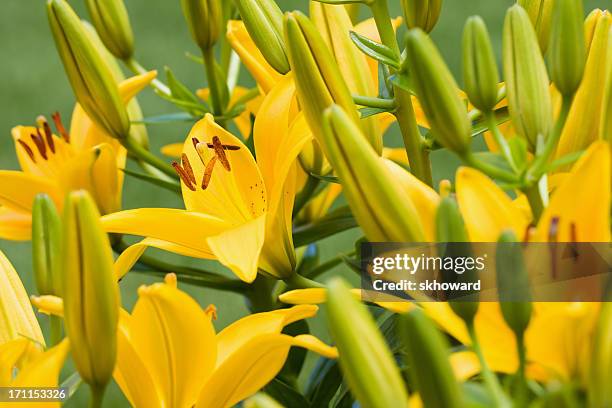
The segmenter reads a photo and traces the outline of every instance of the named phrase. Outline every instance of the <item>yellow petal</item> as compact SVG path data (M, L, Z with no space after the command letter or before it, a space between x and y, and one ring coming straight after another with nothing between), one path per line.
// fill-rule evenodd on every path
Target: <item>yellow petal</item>
M33 342L29 339L25 338L19 338L0 345L0 387L5 387L9 386L13 379L16 368L19 369L28 364L28 362L38 357L42 352L42 346Z
M221 365L230 355L236 352L252 339L258 336L269 334L280 334L285 326L299 320L315 316L319 307L312 305L300 305L289 308L276 310L268 312L253 314L240 319L228 326L217 335L218 347L217 362L217 366Z
M476 170L466 167L462 167L457 171L456 182L457 199L471 241L478 242L496 242L503 230L510 229L519 237L523 237L529 221L520 209L514 206L511 199L488 177Z
M342 185L335 183L328 183L328 185L324 187L320 193L310 200L300 213L298 217L298 224L306 224L318 220L327 214L327 213L334 203L342 191Z
M465 381L472 377L480 372L481 367L477 356L473 352L469 351L463 351L452 353L449 358L450 363L456 378L460 381Z
M43 345L45 344L40 327L33 312L28 296L18 274L4 254L0 250L0 345L11 340L21 337L25 337L38 342Z
M59 297L52 295L44 295L40 296L32 296L30 300L33 306L37 308L39 312L44 314L63 317L64 313L63 299Z
M279 300L284 303L300 305L305 304L318 304L325 303L327 299L327 292L325 288L310 288L306 289L299 289L288 291L284 293L279 296Z
M58 387L59 376L69 349L69 341L65 339L57 345L41 354L21 369L11 384L11 387Z
M231 269L241 280L250 283L256 278L259 258L264 242L266 215L262 216L238 226L227 230L217 235L209 237L206 240L212 252L220 263Z
M205 214L176 209L152 208L141 208L143 209L128 210L103 216L101 220L104 230L110 232L149 237L183 246L195 252L206 254L211 253L205 240L209 236L217 235L228 228L227 224L215 217Z
M440 199L439 195L433 189L422 182L396 163L389 160L384 160L396 181L404 190L408 195L420 216L421 222L424 229L426 239L431 242L435 241L436 235L436 214Z
M169 144L162 147L161 149L161 153L167 156L175 158L180 158L183 150L183 143L172 143L174 144Z
M18 171L0 170L0 204L7 208L18 211L25 212L31 212L33 202L36 195L40 193L45 193L49 195L57 205L61 203L63 197L57 184L51 180Z
M125 105L137 94L149 85L157 76L157 71L153 70L139 75L134 76L122 81L118 86L120 95Z
M282 76L269 65L249 35L242 21L236 20L229 20L227 26L227 39L234 50L239 56L241 60L261 88L264 94L270 91Z
M31 236L31 215L23 212L14 211L5 207L0 206L0 238L2 239L24 241L29 240Z
M294 336L292 344L294 346L298 346L317 353L322 356L330 359L334 359L338 358L338 350L334 347L329 346L313 335L303 334L303 335Z
M201 212L221 219L232 225L237 226L260 216L265 213L267 208L266 200L267 192L260 171L253 157L247 147L237 138L216 124L213 117L207 113L204 119L197 122L193 127L185 141L183 152L187 157L192 167L196 182L195 191L191 190L182 182L183 198L187 210ZM205 190L200 187L203 178L205 166L194 145L193 138L197 139L204 146L213 144L213 137L218 137L220 142L224 145L237 146L239 150L225 150L225 154L230 165L230 171L226 170L219 161L215 163L209 185ZM212 148L203 148L207 165L210 159L216 157Z
M196 301L185 293L176 288L176 280L170 277L167 283L159 283L139 289L139 298L130 317L127 321L129 337L129 341L142 360L147 366L159 389L162 401L167 401L168 405L177 407L192 406L196 399L202 386L213 370L216 359L216 346L215 333L210 318L200 307ZM137 374L128 368L121 373L124 379ZM129 392L133 396L135 392Z
M579 160L575 163L571 171L558 188L554 191L548 207L544 211L538 225L536 237L540 241L547 241L549 237L550 226L553 218L557 217L558 221L556 241L563 242L577 241L582 242L610 242L610 188L611 184L610 171L610 145L606 142L600 141L592 144ZM573 237L572 228L576 232Z

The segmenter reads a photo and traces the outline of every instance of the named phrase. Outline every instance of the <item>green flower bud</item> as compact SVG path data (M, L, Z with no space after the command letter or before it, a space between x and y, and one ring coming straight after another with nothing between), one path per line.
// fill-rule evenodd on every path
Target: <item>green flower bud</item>
M414 205L395 179L384 159L380 158L367 142L357 127L342 108L333 104L323 115L323 129L322 143L325 153L343 187L343 192L356 219L370 241L421 242L424 238L424 232Z
M408 396L400 372L384 339L364 305L355 299L344 282L341 278L333 278L328 285L328 326L339 352L339 364L349 388L361 406L371 408L408 407Z
M208 50L214 46L218 39L221 28L222 20L221 8L218 0L181 0L182 9L188 25L191 34L193 39L200 49L204 50Z
M32 210L32 251L33 271L38 292L41 295L59 295L60 290L61 256L61 221L56 208L51 198L45 194L38 194L35 198Z
M246 28L250 36L264 57L275 70L282 74L287 73L290 69L285 49L283 34L283 15L281 10L274 0L234 0L236 6L239 11Z
M463 71L465 90L470 100L475 107L484 112L492 111L497 103L498 86L499 78L497 66L490 39L485 23L479 16L473 16L468 19L464 27L463 40Z
M467 113L467 107L459 96L458 87L453 77L437 49L429 37L421 29L414 29L409 31L406 37L406 49L407 59L410 63L410 71L413 85L429 122L434 135L443 146L459 154L464 153L469 147L471 131L471 125Z
M522 252L521 243L517 241L513 231L505 231L500 236L496 253L496 263L497 283L499 294L500 308L505 321L518 338L522 338L524 333L528 326L531 318L532 306L530 302L529 285L529 278Z
M508 104L512 121L517 133L522 136L534 149L538 136L547 137L553 123L551 98L549 88L549 81L543 58L537 43L536 35L526 12L522 7L516 5L509 8L505 18L503 36L503 65L506 84Z
M609 376L612 371L612 302L602 302L597 325L593 331L594 335L593 350L592 350L589 379L588 384L589 407L607 407L612 406L612 393L610 389L610 385Z
M442 4L442 0L402 0L401 3L407 26L410 28L419 28L428 33L432 31L438 20L441 10Z
M284 407L271 397L264 393L260 392L245 400L242 405L245 408L282 408Z
M525 9L537 36L539 46L542 54L546 53L551 35L550 31L553 8L555 0L518 0L518 4Z
M102 392L112 376L116 360L117 344L117 329L119 313L119 290L113 272L113 256L108 238L102 229L99 219L100 215L92 198L85 191L77 191L69 194L66 199L63 222L63 280L62 295L64 303L64 318L66 330L71 346L71 353L80 376L86 382L98 393Z
M565 96L571 96L575 93L583 78L586 59L586 49L585 45L582 0L555 0L553 15L550 51L551 77L557 89Z
M72 88L78 101L92 121L105 131L111 136L117 138L125 138L129 133L130 126L127 111L121 99L111 71L92 43L79 18L65 0L47 0L47 11L50 25L60 57Z
M115 57L124 60L130 59L134 52L133 39L133 35L127 11L123 0L86 0L86 5L91 18L92 23L105 46Z
M341 106L356 125L360 126L358 113L351 94L334 58L314 24L304 15L298 11L285 14L284 23L285 43L287 47L290 66L295 78L296 88L299 101L307 122L317 141L322 138L323 129L322 119L324 111L333 104Z
M405 349L406 362L410 370L410 377L416 386L424 406L429 407L464 407L462 394L449 362L449 346L446 340L437 329L432 321L419 309L415 309L407 314L399 316L398 326L399 336Z

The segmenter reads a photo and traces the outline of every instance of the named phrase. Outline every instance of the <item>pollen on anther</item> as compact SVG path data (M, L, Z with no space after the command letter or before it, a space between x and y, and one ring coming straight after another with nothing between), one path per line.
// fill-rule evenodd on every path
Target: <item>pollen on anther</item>
M192 183L193 184L195 185L196 181L193 169L186 154L184 152L181 156L181 162L182 166Z
M28 155L33 162L36 163L36 160L33 152L29 145L20 139L16 140L19 144L24 150Z
M172 162L172 166L175 170L185 185L192 191L196 191L196 189L191 180L183 168L176 162Z
M70 137L63 124L59 112L55 112L52 114L52 118L54 122L56 128L61 137L65 140L66 143L70 143Z
M48 146L52 153L55 153L55 146L51 129L48 122L44 116L39 115L36 120L39 128L43 128L45 139ZM42 140L42 137L39 130L37 128L37 133Z
M231 171L231 167L226 155L224 149L223 145L217 135L212 138L213 146L214 150L217 158L218 158L222 165L227 171Z
M31 134L31 138L40 154L43 158L45 160L49 159L48 158L46 149L46 145L37 129L37 134Z

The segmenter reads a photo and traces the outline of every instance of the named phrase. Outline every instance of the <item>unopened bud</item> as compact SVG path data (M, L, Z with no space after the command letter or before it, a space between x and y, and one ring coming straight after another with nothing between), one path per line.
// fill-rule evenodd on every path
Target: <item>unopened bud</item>
M555 0L518 0L518 4L525 9L537 36L539 46L542 54L546 53L551 35L550 31L553 9Z
M365 306L355 299L344 282L341 278L335 278L328 283L328 321L331 333L339 352L339 363L350 390L363 407L408 407L408 396L400 372L390 351L383 337Z
M503 36L503 63L509 109L512 121L517 133L525 139L533 149L536 145L538 136L544 138L548 136L553 123L551 98L549 88L549 81L543 58L538 45L536 36L526 11L521 7L516 5L509 8L505 18Z
M442 4L442 0L402 0L401 3L406 22L409 28L419 28L428 33L432 31L438 20L441 10Z
M463 72L465 89L470 101L475 107L484 112L488 112L492 111L497 103L498 86L499 78L495 57L488 32L484 21L478 16L473 16L468 19L465 25L463 36Z
M441 145L459 154L465 152L469 147L471 131L471 125L467 113L467 108L464 102L460 99L457 85L451 73L431 39L421 29L413 29L406 35L406 50L407 58L410 62L410 68L412 83L417 93L418 98L430 124L432 132Z
M576 91L582 80L585 66L586 56L584 33L584 26L582 16L583 8L581 0L555 0L553 15L550 51L551 76L556 88L565 96L572 96Z
M61 268L61 222L54 203L50 197L44 194L39 194L35 198L32 210L32 252L33 270L38 293L42 295L59 295L61 282L60 278Z
M282 74L287 73L290 69L285 49L283 34L283 15L281 10L274 0L234 0L234 1L249 34L268 63L277 71Z
M188 26L193 39L200 49L204 50L208 50L214 46L218 39L221 28L222 20L221 8L218 0L181 0L182 9Z
M86 0L86 5L88 9L91 21L105 46L114 56L125 61L132 56L134 50L133 41L133 35L127 11L123 0Z
M86 32L79 18L65 0L47 0L47 11L50 25L56 45L70 83L78 101L92 121L111 136L117 138L125 138L129 133L130 126L127 111L120 97L112 72L99 54Z
M83 191L69 193L64 207L63 230L63 264L62 295L64 303L64 316L66 331L70 340L72 356L81 378L100 393L112 377L116 359L117 347L117 330L119 311L119 296L118 287L113 274L113 257L109 241L101 226L96 206L89 194Z

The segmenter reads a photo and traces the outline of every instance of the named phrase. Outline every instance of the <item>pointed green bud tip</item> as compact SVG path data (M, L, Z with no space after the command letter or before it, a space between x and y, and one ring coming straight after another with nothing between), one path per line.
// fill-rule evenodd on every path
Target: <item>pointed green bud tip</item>
M219 0L181 0L182 10L193 39L200 49L204 50L208 50L214 46L217 41L220 34L222 22L222 12Z
M585 44L582 0L556 0L554 5L550 49L551 77L557 89L565 96L572 96L576 91L582 80L586 61L586 48Z
M525 9L537 36L538 43L542 54L545 54L548 48L551 34L551 27L552 13L555 0L518 0L518 4Z
M499 78L498 70L493 49L485 23L479 16L472 16L467 21L464 28L463 39L463 73L465 90L470 100L475 107L484 112L492 111L497 103L498 86Z
M69 194L64 205L62 258L63 262L62 293L64 304L64 319L67 334L70 340L72 356L81 378L96 389L103 389L112 377L116 359L117 347L117 329L119 313L119 297L118 286L113 273L113 255L108 238L102 229L95 203L86 191L77 191Z
M410 70L413 84L422 107L431 125L434 136L441 145L459 154L463 153L469 148L471 129L471 125L467 113L466 105L459 96L459 89L451 73L434 44L427 34L420 29L413 29L406 34L406 50L407 58L410 62Z
M295 78L297 94L306 119L316 139L321 139L323 126L322 122L323 112L334 103L341 106L355 124L359 124L359 117L351 94L346 83L343 78L337 63L322 37L311 20L303 14L297 11L284 14L284 33L290 66Z
M419 28L428 33L432 31L438 20L441 12L442 0L402 0L401 3L407 26L410 28Z
M286 74L290 69L286 53L283 34L283 13L274 0L233 0L241 16L247 30L257 47L268 62L275 70L282 74Z
M68 78L77 100L92 121L111 136L119 139L127 137L130 126L127 111L120 97L118 88L110 69L96 49L79 18L70 6L65 0L47 0L47 12L50 26L55 42L58 51Z
M122 60L126 60L132 57L134 50L132 29L130 23L128 14L123 0L86 0L86 4L92 23L105 46L114 56Z
M523 256L521 243L517 241L516 237L513 232L508 230L503 232L498 240L498 244L496 254L496 263L497 283L499 295L500 306L504 319L508 325L519 338L522 337L529 324L531 318L532 306L530 301L529 282L529 277Z
M378 155L346 112L339 105L333 105L323 113L323 133L321 144L327 157L342 185L344 193L355 217L370 241L419 242L424 239L424 232L414 205L403 189L399 186L385 161ZM398 171L404 171L401 167Z
M55 205L50 197L45 194L39 194L35 198L32 210L32 249L33 271L38 292L41 295L59 295L60 287L61 259L61 221Z
M406 363L410 370L410 378L413 380L424 406L449 407L463 407L462 394L449 362L449 346L446 340L423 311L417 308L407 314L398 316L398 335L405 349Z
M339 363L350 390L363 407L408 407L408 396L400 372L388 347L374 320L364 305L354 298L345 282L340 278L334 278L328 284L328 327L339 351Z
M503 71L506 82L507 96L511 119L518 134L528 142L531 148L535 148L538 137L547 137L552 127L553 120L552 113L552 107L547 70L537 42L536 35L526 11L518 5L509 8L506 14L503 31Z

